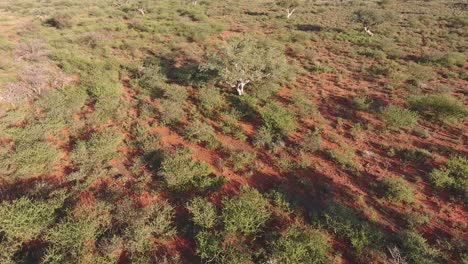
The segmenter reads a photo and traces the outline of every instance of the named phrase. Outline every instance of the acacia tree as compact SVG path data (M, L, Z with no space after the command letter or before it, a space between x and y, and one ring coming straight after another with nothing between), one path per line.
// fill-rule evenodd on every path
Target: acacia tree
M298 0L280 0L276 2L277 5L281 7L286 9L287 13L287 18L289 19L297 9L303 2L304 1Z
M206 64L202 66L202 70L209 71L216 71L221 82L235 88L239 95L243 95L246 85L250 83L257 83L269 79L276 79L282 77L286 71L287 67L287 62L284 53L280 48L272 46L270 42L262 42L248 37L240 39L232 39L220 47L217 52L208 55Z
M372 36L375 34L371 31L371 27L374 27L385 22L386 15L385 17L385 15L381 13L371 9L360 9L353 12L353 21L357 22L361 24L362 24L364 30L368 35Z

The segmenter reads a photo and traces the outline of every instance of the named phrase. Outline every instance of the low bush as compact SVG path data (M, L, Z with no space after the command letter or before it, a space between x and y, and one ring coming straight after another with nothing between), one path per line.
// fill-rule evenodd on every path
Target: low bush
M210 202L200 197L196 197L189 202L186 206L188 210L192 215L192 221L197 225L203 228L212 228L216 224L217 218L217 213L214 205Z
M220 144L216 137L213 127L197 119L196 121L190 122L186 129L184 130L184 134L185 138L189 140L197 143L201 143L205 144L209 148L215 148Z
M353 102L355 106L358 110L364 111L370 109L373 103L373 101L369 96L363 95L365 96L357 96L353 98Z
M271 211L270 213L268 200L263 197L257 190L250 188L244 188L238 196L223 200L222 218L226 232L239 232L248 235L256 234L265 224L270 217Z
M410 263L421 264L441 263L437 261L437 260L441 253L436 249L432 248L423 237L419 234L413 231L404 231L399 234L399 238L401 246L402 253Z
M286 230L281 236L280 238L272 243L271 248L272 253L270 258L271 262L284 263L299 264L303 263L318 264L327 263L329 262L328 255L331 250L330 239L327 234L319 230L308 230L296 225L293 225Z
M70 28L74 25L73 24L72 16L68 14L64 13L62 14L57 14L53 16L45 21L45 24L55 28L60 29Z
M382 109L380 114L382 119L388 127L397 129L400 128L405 127L409 128L417 124L418 120L418 115L414 112L405 108L395 105L389 105Z
M438 188L447 188L455 191L456 194L464 196L468 188L468 160L461 156L452 156L441 169L433 169L429 175L429 179L432 185Z
M275 134L285 136L287 133L295 130L297 125L294 117L291 112L287 109L278 104L274 103L271 103L261 109L260 114L263 120L264 126Z
M55 165L59 162L61 152L58 147L50 143L40 141L34 142L24 141L15 145L14 150L13 149L4 153L0 153L0 172L7 173L14 173L15 176L21 178L28 177L28 178L36 175L40 175L51 171Z
M466 61L466 56L462 53L455 52L452 52L448 53L428 53L424 54L421 58L421 61L428 63L431 63L440 64L444 66L460 66L460 67L464 65Z
M217 89L213 87L210 86L206 87L200 88L199 92L197 97L198 97L199 104L204 111L207 111L207 114L212 115L218 110L224 106L225 104L224 98L221 94L218 89Z
M235 172L246 171L249 165L252 165L252 163L255 159L256 158L256 154L252 151L246 150L239 148L227 146L223 148L223 152L228 156L228 160L230 164Z
M163 177L167 185L172 188L179 189L183 189L194 186L200 178L206 177L211 173L211 169L207 163L194 160L191 156L189 151L185 149L181 149L173 153L167 153L164 157L161 164L158 174Z
M103 132L93 134L89 140L81 140L77 142L72 153L72 159L75 165L83 172L89 172L98 170L108 166L108 162L119 156L118 148L123 141L123 135L111 130L107 130Z
M322 149L322 142L321 133L319 129L314 129L316 130L309 130L304 136L300 143L300 145L301 149L307 152L312 153L313 153Z
M412 186L411 188L406 181L400 178L392 177L388 177L383 179L379 184L383 192L382 194L384 198L390 201L396 202L413 203L415 199Z
M55 220L55 210L61 206L61 204L58 200L49 202L41 201L32 201L31 199L23 197L17 200L11 201L3 201L0 205L0 213L2 216L0 219L0 232L3 234L2 238L12 243L21 243L30 241L36 238L48 230L48 228Z
M408 101L412 109L416 110L422 115L427 117L431 119L450 124L456 122L461 119L465 118L468 112L464 104L455 97L454 97L449 94L430 94L432 95L414 96L409 98Z
M109 205L102 202L92 205L81 205L76 208L73 213L68 215L60 222L52 228L49 229L45 237L47 242L50 244L44 257L42 257L50 262L57 262L62 263L67 261L78 262L82 262L91 254L91 250L96 247L97 240L109 227L111 219Z
M357 163L356 154L356 150L352 147L346 144L342 146L338 149L331 149L327 151L328 157L329 155L330 159L336 162L341 165L342 169L354 171L359 171L361 168L360 164Z
M349 240L352 246L356 251L357 254L363 253L365 249L374 248L379 248L382 244L382 234L375 225L361 218L351 209L339 203L333 203L328 205L323 214L323 216L325 227L334 233Z

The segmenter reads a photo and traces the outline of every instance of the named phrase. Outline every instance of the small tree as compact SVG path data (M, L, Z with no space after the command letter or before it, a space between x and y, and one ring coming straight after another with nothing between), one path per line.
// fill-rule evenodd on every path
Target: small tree
M371 28L383 23L385 20L385 15L375 10L369 9L360 9L353 12L353 21L362 24L363 27L365 32L371 36L375 35L374 34L371 30Z
M250 83L259 82L263 80L270 79L279 78L286 72L287 64L285 56L282 50L276 47L272 47L270 43L258 41L251 38L243 39L232 39L224 45L214 54L210 54L207 59L207 64L200 67L205 71L217 71L220 81L227 84L236 89L239 95L244 94L245 86Z
M280 0L276 2L277 5L281 7L286 9L287 13L287 18L289 19L297 9L302 3L304 1L298 0Z

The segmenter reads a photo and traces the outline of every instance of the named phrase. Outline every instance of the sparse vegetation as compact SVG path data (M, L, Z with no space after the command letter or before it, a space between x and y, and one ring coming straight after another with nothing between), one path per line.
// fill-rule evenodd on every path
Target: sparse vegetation
M413 1L215 0L0 0L0 263L168 263L220 263L466 263L468 251L464 240L467 196L466 85L468 79L466 46L467 6L459 1Z

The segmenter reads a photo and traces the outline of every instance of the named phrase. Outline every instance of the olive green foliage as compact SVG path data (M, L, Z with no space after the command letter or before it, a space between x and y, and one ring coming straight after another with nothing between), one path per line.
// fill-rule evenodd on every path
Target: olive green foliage
M423 115L437 121L439 121L450 124L455 122L461 119L465 118L468 112L466 108L463 103L456 98L449 94L431 94L429 95L418 96L410 97L408 101L411 107Z
M305 263L317 264L322 263L328 263L328 255L331 249L330 242L329 244L330 239L327 234L319 230L306 230L299 226L291 226L282 234L280 238L272 243L272 260L282 263L298 264Z
M184 130L184 136L189 140L197 143L201 143L205 144L208 148L214 148L218 146L219 144L218 139L217 141L216 135L212 126L197 119L197 120L194 121L189 123L188 127Z
M439 263L437 260L441 253L436 249L432 248L423 237L419 234L413 231L403 231L399 236L402 252L403 254L410 263L420 264L424 264Z
M413 126L417 124L418 120L418 115L414 112L405 108L395 105L389 105L381 110L381 117L389 128L400 128L404 127L408 128Z
M206 228L212 228L216 224L217 216L216 209L212 203L200 197L196 197L189 202L186 207L192 215L192 219L194 223L201 227Z
M79 169L85 172L102 169L113 159L119 156L118 148L121 144L123 140L123 136L119 133L111 130L106 130L105 132L93 134L88 140L81 140L77 142L72 154L72 160Z
M164 157L159 170L158 175L162 176L169 187L178 189L179 188L184 189L197 184L199 180L204 180L200 178L207 177L212 171L208 164L193 159L187 150L182 149L173 153L167 153Z
M391 201L398 202L413 203L415 198L414 197L413 190L406 181L400 178L394 177L387 177L380 182L380 186L383 191L383 196L387 199Z
M297 126L296 121L294 117L288 109L278 104L271 103L261 109L260 113L265 127L276 135L283 136L290 132L295 130Z
M230 86L235 86L237 81L249 81L254 84L265 79L281 80L285 75L288 65L282 49L278 46L273 45L268 41L260 41L252 37L236 38L230 39L215 52L207 55L207 63L203 67L204 70L217 70L221 81L226 83Z
M320 130L316 129L314 130L309 130L304 136L300 143L301 148L305 151L313 153L314 152L321 150L322 146L322 140L320 132Z
M330 158L332 160L340 164L341 168L347 170L353 171L357 171L361 170L361 167L356 158L356 149L355 149L351 146L347 144L341 144L340 148L327 150L327 154Z
M214 114L213 111L215 111L221 108L226 104L224 100L224 98L221 94L219 90L214 87L210 86L206 87L204 87L200 88L198 95L199 104L203 109L203 110L207 111L207 114Z
M248 235L254 234L260 231L270 217L271 213L269 209L269 203L257 190L250 188L244 188L238 196L223 200L222 220L227 232L239 232Z
M6 239L7 243L21 243L29 241L36 238L45 232L49 226L55 221L55 210L61 206L61 202L59 200L50 202L44 201L33 201L28 198L23 197L19 199L11 202L5 201L0 204L0 213L2 216L0 219L0 231L5 235L4 239Z
M245 171L248 166L253 164L252 163L256 157L255 153L251 151L233 147L225 147L223 152L227 154L230 165L232 165L234 171L238 172L241 171Z
M10 151L3 153L0 152L0 165L2 166L0 170L6 173L14 173L15 176L21 178L25 178L46 173L52 170L54 165L56 165L60 159L60 150L53 144L40 141L31 143L29 142L22 142L16 145L15 148Z
M328 229L337 235L345 238L349 241L357 254L363 253L365 249L373 248L377 248L382 245L380 243L383 235L375 225L363 219L359 216L351 209L339 203L333 203L327 207L323 213L324 223L327 229Z
M365 27L370 27L375 26L381 24L386 21L386 15L380 11L379 10L371 9L359 9L355 11L354 11L352 17L353 21L360 23Z
M90 206L81 205L76 208L74 214L71 214L66 218L49 230L46 236L46 240L52 244L44 257L53 263L67 261L82 261L96 246L95 244L98 237L103 234L110 224L110 206L103 202Z
M452 156L441 169L433 169L429 175L429 179L431 183L436 187L441 188L446 188L454 190L458 194L464 195L468 187L468 161L465 157L459 156Z

